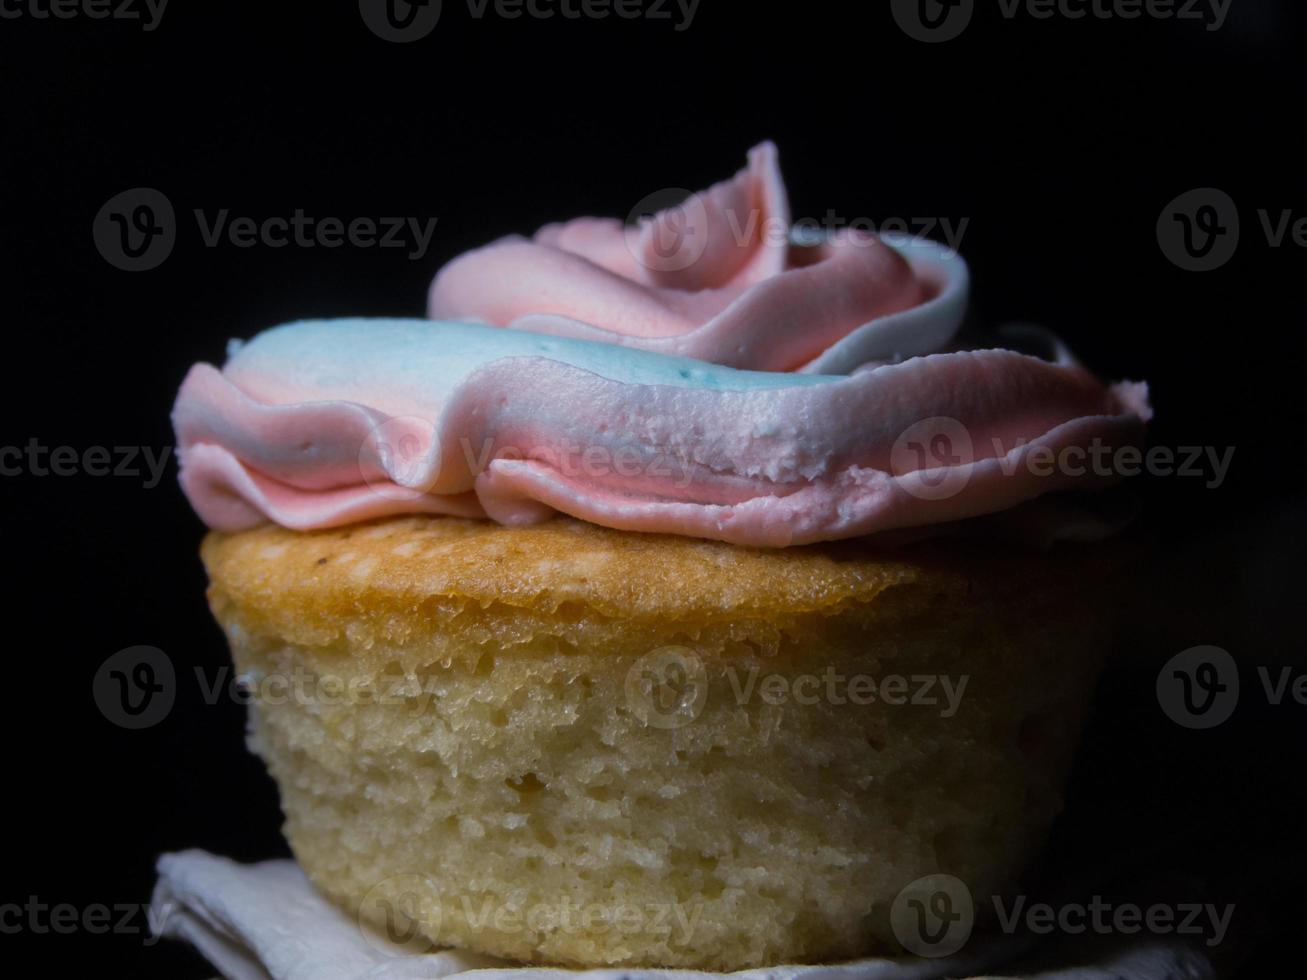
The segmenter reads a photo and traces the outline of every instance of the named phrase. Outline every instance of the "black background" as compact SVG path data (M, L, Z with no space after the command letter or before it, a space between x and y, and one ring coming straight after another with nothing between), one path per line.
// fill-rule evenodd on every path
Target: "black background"
M356 3L173 3L153 32L127 20L0 19L1 258L4 445L169 447L171 397L192 361L222 361L225 341L289 319L360 314L421 315L426 284L443 261L490 238L581 214L625 216L642 196L666 186L701 187L736 172L753 142L776 140L796 215L969 219L960 250L972 265L980 321L1032 320L1057 329L1100 375L1151 381L1157 445L1237 447L1228 481L1212 490L1201 479L1155 478L1140 487L1161 558L1140 593L1130 653L1105 682L1058 847L1164 866L1240 903L1222 965L1247 977L1266 975L1275 960L1263 942L1291 949L1304 919L1302 842L1305 708L1248 696L1233 720L1212 733L1185 732L1162 718L1151 688L1160 663L1189 645L1219 643L1242 659L1246 689L1256 695L1255 664L1301 663L1301 636L1293 629L1305 517L1300 479L1303 248L1266 243L1257 209L1307 216L1302 157L1302 9L1288 0L1236 0L1218 32L1192 21L1004 18L985 0L961 38L932 46L906 37L884 3L768 4L703 0L686 31L669 21L478 19L448 0L438 27L421 42L388 44L365 28ZM247 861L285 853L274 787L242 745L243 708L225 696L208 705L192 669L220 681L228 656L206 609L196 547L203 530L177 490L173 465L164 479L4 476L6 843L0 902L144 903L159 852L196 846ZM391 249L204 246L191 211L276 215L438 217L432 250L419 261ZM1236 201L1244 229L1236 256L1218 271L1190 274L1166 261L1154 232L1161 209L1182 191L1211 185ZM162 190L179 214L177 248L159 268L134 274L116 270L95 250L91 221L110 196L141 185ZM178 667L177 703L163 723L125 732L100 714L90 692L95 669L113 652L140 643L163 648ZM111 975L207 976L212 972L187 948L133 936L25 932L2 940L32 942L43 958L86 958Z

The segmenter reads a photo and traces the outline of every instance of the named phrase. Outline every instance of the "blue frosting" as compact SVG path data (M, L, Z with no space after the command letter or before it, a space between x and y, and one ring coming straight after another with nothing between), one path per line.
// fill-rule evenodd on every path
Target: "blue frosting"
M451 385L483 365L510 357L543 357L565 363L616 382L724 391L765 390L824 384L846 379L841 376L739 370L689 358L669 356L602 342L557 337L468 323L415 319L349 318L295 322L266 330L248 342L231 346L229 364L248 360L264 366L270 361L287 373L311 376L317 383L350 383L385 380L403 389Z

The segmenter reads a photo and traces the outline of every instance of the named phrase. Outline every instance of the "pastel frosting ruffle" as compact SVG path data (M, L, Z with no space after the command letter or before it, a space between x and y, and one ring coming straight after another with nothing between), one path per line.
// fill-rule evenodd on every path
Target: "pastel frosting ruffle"
M920 238L891 244L868 232L844 228L806 245L791 234L791 215L774 145L765 142L750 151L748 167L731 179L661 210L655 206L675 193L650 195L652 213L629 226L616 219L583 218L542 228L532 239L513 235L458 257L440 270L429 291L428 313L433 319L471 321L520 330L597 341L754 370L848 373L863 363L890 361L941 350L949 343L965 315L969 276L965 262L950 250Z
M744 545L786 546L931 525L1006 510L1047 492L1111 479L1028 465L1032 453L1138 444L1150 411L1143 385L1103 386L1067 357L1049 361L1007 350L947 352L869 366L848 376L747 371L622 345L450 321L356 319L303 322L272 329L233 349L223 370L201 363L190 370L174 407L183 488L201 517L213 528L235 532L268 519L294 529L322 528L406 512L488 517L510 525L540 521L558 511L613 528L713 538Z

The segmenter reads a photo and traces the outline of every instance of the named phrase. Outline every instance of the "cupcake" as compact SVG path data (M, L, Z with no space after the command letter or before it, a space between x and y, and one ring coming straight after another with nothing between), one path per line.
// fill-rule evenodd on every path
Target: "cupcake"
M1050 825L1111 627L1113 545L1034 551L1022 545L1102 531L1066 498L1112 479L1066 460L1139 442L1149 410L1142 385L1103 386L1061 350L1051 361L1009 350L951 350L965 307L966 265L942 247L847 233L807 242L794 236L773 148L764 144L738 176L634 226L588 218L493 244L452 261L432 284L429 320L341 320L287 324L232 347L224 367L195 366L174 408L185 492L212 532L203 545L212 608L252 691L250 742L278 783L293 853L320 890L412 949L449 946L535 964L730 970L903 951L899 896L916 881L949 874L978 906L1018 881Z

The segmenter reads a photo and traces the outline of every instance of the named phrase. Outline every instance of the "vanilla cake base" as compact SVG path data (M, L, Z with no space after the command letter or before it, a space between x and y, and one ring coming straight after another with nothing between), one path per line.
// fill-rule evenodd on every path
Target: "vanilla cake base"
M979 905L1017 880L1060 807L1062 784L1106 642L1107 614L1084 550L1058 556L881 555L851 544L768 552L688 539L623 533L563 519L525 529L439 517L398 519L309 534L268 527L234 535L210 534L203 547L212 607L252 695L250 741L280 786L288 842L319 889L410 948L453 946L525 962L580 966L658 966L722 970L900 952L889 910L901 888L925 874L946 873L964 881Z

